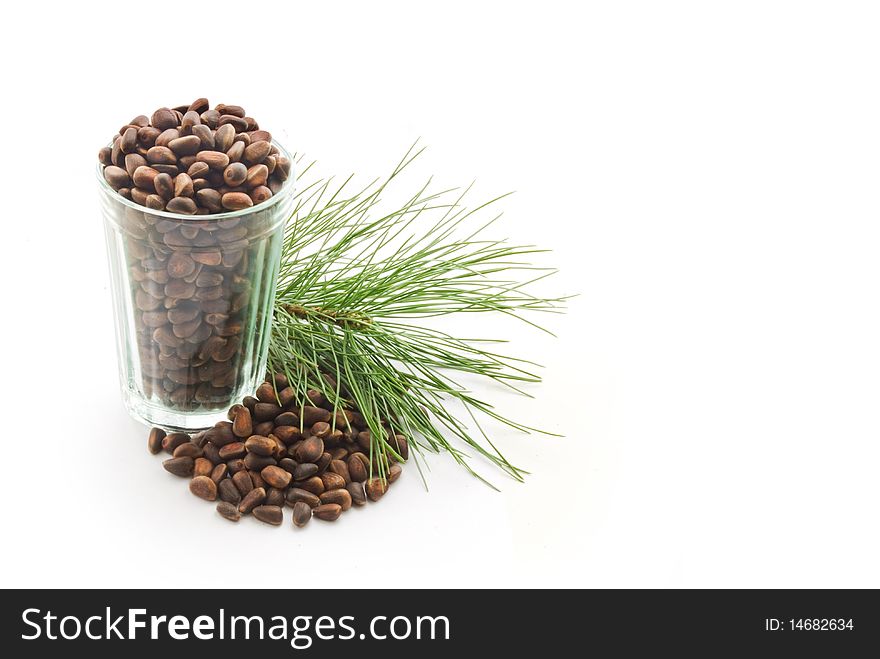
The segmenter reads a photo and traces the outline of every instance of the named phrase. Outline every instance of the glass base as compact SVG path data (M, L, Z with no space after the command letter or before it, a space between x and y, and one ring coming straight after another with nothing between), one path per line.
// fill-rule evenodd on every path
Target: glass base
M129 390L123 390L122 395L124 404L129 414L135 419L149 426L161 428L167 432L181 432L192 434L212 427L219 421L227 421L228 407L214 410L201 410L188 412L182 411L178 412L161 405L153 404L145 400L138 394Z

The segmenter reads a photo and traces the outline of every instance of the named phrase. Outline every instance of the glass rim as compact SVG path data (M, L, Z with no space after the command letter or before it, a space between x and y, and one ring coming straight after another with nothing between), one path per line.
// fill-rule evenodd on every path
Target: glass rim
M98 180L103 192L107 193L123 204L138 211L148 213L155 216L178 221L216 221L240 217L268 209L285 197L291 191L296 179L295 170L295 163L290 154L280 143L273 139L271 143L291 162L291 172L278 194L256 205L239 210L200 215L189 215L151 209L121 195L113 188L109 184L103 175L104 165L98 161L96 171Z

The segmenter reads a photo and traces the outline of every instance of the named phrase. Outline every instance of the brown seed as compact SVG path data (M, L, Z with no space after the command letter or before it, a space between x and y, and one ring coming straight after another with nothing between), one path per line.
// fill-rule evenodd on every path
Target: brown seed
M128 154L133 153L137 147L137 134L138 128L129 125L122 134L120 142L120 149L123 153Z
M183 115L180 125L182 131L186 134L191 132L194 126L199 125L201 122L199 112L188 110Z
M204 457L208 459L214 464L223 463L219 455L219 448L212 443L207 442L203 445Z
M319 476L315 476L302 481L296 481L293 485L297 488L311 492L316 495L319 495L325 491L325 488L323 482Z
M212 469L210 473L210 476L213 481L218 484L222 481L229 481L226 477L228 473L228 469L227 465L222 463L214 466L212 462ZM200 459L206 459L205 457Z
M246 113L242 107L237 105L218 104L215 109L219 114L224 115L230 115L242 118L246 116Z
M164 286L164 292L167 297L183 300L190 299L196 291L196 287L194 283L187 282L185 279L172 279ZM180 348L179 344L174 346Z
M210 476L215 466L207 458L199 457L194 460L194 476Z
M296 391L290 386L278 390L278 398L281 405L285 407L292 406L296 401ZM299 420L297 419L297 425L299 425Z
M148 449L152 455L158 454L162 449L162 442L166 435L165 431L162 428L152 427L149 433L148 440Z
M167 147L178 157L194 155L197 153L202 145L201 139L196 135L186 135L174 139L169 142Z
M267 437L273 442L273 457L280 459L287 455L287 448L285 444L277 437L273 434L271 434Z
M229 163L229 157L224 153L220 151L202 151L197 154L197 161L204 162L213 170L222 172Z
M233 475L232 480L241 495L244 496L254 488L252 480L249 474L245 471L239 471Z
M274 420L274 424L277 426L299 426L299 420L297 416L292 412L283 412L277 416Z
M247 169L245 185L249 188L254 188L260 186L264 186L268 179L268 170L266 166L262 164L256 164Z
M219 212L223 209L221 201L221 194L212 188L204 188L196 191L196 198L199 205L213 213ZM220 255L217 251L217 263L214 265L219 265L220 261Z
M124 187L129 187L131 184L131 178L126 170L114 165L110 165L104 169L103 174L106 181L111 187L117 190Z
M221 114L215 110L207 110L201 113L200 117L203 123L213 129L217 127Z
M324 492L319 497L322 504L339 504L343 512L351 508L353 501L350 492L346 489L336 489Z
M349 453L349 449L344 446L338 446L330 451L331 461L336 460L343 461L347 460ZM346 465L346 471L347 469L347 463Z
M160 146L167 147L171 141L180 137L179 131L175 128L163 130L155 139L155 146Z
M326 439L329 434L331 430L331 426L326 422L318 422L313 425L311 429L311 433L316 436L322 439Z
M209 104L208 99L203 97L197 99L191 103L188 107L188 111L193 111L199 114L203 113L209 109Z
M285 181L289 177L291 170L291 163L286 157L280 156L276 156L276 166L273 175L280 181Z
M402 472L402 467L398 464L392 464L388 470L387 476L389 484L394 482L399 479Z
M153 168L146 166L141 166L136 168L132 175L132 180L137 187L143 190L150 191L155 191L154 183L154 179L158 176L159 172Z
M251 435L244 444L250 455L254 456L254 466L259 465L261 469L268 464L275 464L274 460L267 462L256 460L256 458L271 458L275 453L275 443L271 438L260 435Z
M347 464L351 480L357 482L363 482L367 480L368 474L366 467L362 460L357 455L353 455L348 458Z
M251 141L253 142L261 140L271 143L272 139L271 134L267 131L258 129L251 132Z
M278 466L293 474L295 470L298 465L292 458L287 457L283 457L278 460Z
M235 441L236 439L232 430L232 423L226 422L219 422L212 428L207 431L208 440L217 446L218 448Z
M262 435L251 435L245 443L245 447L253 458L254 466L259 465L260 469L270 464L275 465L275 460L271 458L278 453L275 441L272 437L266 437Z
M147 195L143 205L152 210L158 210L160 211L165 209L165 200L159 195L154 193Z
M232 479L227 478L218 482L218 495L221 500L237 505L241 500L242 496ZM246 472L237 472L241 474Z
M272 487L283 489L289 486L292 478L291 474L277 466L267 466L260 472L261 476L266 483Z
M165 208L169 211L180 214L190 215L195 214L198 209L195 202L190 197L175 197L169 200Z
M169 276L176 278L183 278L188 276L193 273L196 267L195 263L188 255L181 252L175 252L168 258L167 269ZM192 314L192 308L187 309L188 312L185 318L176 313L177 322L187 322L192 320L198 315L197 306ZM170 311L178 311L173 309L169 311L169 318L172 318Z
M330 454L325 451L315 463L318 468L320 475L324 472L329 465L332 459Z
M299 481L307 479L318 474L318 470L317 465L310 463L303 463L297 465L293 473L294 479Z
M272 197L272 191L267 187L263 185L254 188L249 194L255 205L263 202L267 200Z
M292 516L294 525L300 528L304 527L310 520L312 516L312 507L303 501L296 501L293 505L293 512Z
M223 274L218 272L205 270L200 272L196 280L197 287L212 287L221 285L224 280ZM230 410L230 418L234 419L234 415L242 408L247 409L242 405L238 404L233 406ZM206 314L206 316L216 316L219 323L225 322L229 317L224 314ZM212 324L218 324L218 323L208 320Z
M240 210L251 207L253 206L253 202L247 194L243 192L228 192L222 195L221 202L223 208L233 211Z
M360 447L365 451L370 451L371 445L371 434L368 430L366 431L361 431L357 436L357 442Z
M187 456L195 458L201 457L203 453L203 449L193 442L187 442L177 447L172 453L173 457L183 457Z
M244 160L246 164L250 166L262 163L269 154L271 146L267 141L258 140L260 141L253 142L245 148L244 155Z
M231 162L238 162L242 159L246 145L238 139L242 135L238 135L236 140L226 152Z
M190 255L195 261L204 265L213 267L221 264L222 256L219 251L211 251L204 251L194 252ZM204 304L201 306L207 311L206 305ZM199 193L203 192L201 189Z
M219 453L222 460L229 460L237 458L242 458L246 455L246 450L243 442L237 441L221 447Z
M342 477L346 485L352 482L347 463L340 459L333 459L329 465L328 470Z
M153 180L153 184L157 194L163 197L166 201L171 199L174 195L173 179L168 173L160 172L155 177Z
M346 489L349 493L351 497L353 505L358 506L364 506L366 503L366 496L363 483L353 482L347 485Z
M254 453L248 453L244 459L245 464L249 471L255 472L251 475L253 480L255 473L259 478L259 472L266 467L276 465L277 461L272 456L261 456ZM255 485L257 484L255 480Z
M342 507L335 503L331 503L327 504L323 504L316 507L312 510L313 515L319 519L326 521L334 521L338 519L342 512Z
M161 173L166 173L172 177L176 176L180 169L177 165L156 163L151 166L155 169ZM187 167L183 165L184 169Z
M262 505L254 508L252 512L255 518L265 523L278 526L282 524L283 520L283 515L282 508L277 505Z
M234 127L227 125L219 126L214 135L215 149L220 152L226 152L233 144L235 133Z
M196 161L189 166L187 173L192 180L203 178L210 172L210 167L206 162Z
M371 478L365 482L365 491L368 498L372 501L378 501L384 494L387 490L387 483L384 479L378 478Z
M190 436L185 433L181 433L180 432L167 434L162 441L162 447L167 453L171 454L180 446L191 441Z
M104 147L99 150L98 158L102 165L108 166L113 164L112 157L111 159L112 149L109 147Z
M260 475L259 471L249 469L248 472L254 485L254 488L261 488L266 489L267 485Z
M152 126L160 130L175 128L178 124L176 115L170 108L160 108L153 113L150 122Z
M235 502L230 502L223 500L217 504L217 512L226 519L235 522L239 522L241 515Z
M134 175L135 170L139 167L148 165L145 158L139 154L135 153L131 153L125 156L125 169L130 176Z
M304 406L302 409L302 422L305 427L310 427L319 422L329 422L332 415L328 410L319 407L309 406Z
M267 403L277 404L278 400L273 385L268 382L264 382L257 387L255 394L256 398L261 401Z
M236 458L226 462L229 473L233 474L233 475L243 471L247 472L246 466L244 460L240 458Z
M175 154L171 149L165 146L153 146L147 151L146 156L147 161L152 164L174 165L177 161Z
M174 179L174 188L173 193L175 197L193 197L194 195L193 179L186 173L179 173ZM185 229L181 226L181 230Z
M228 186L235 187L244 183L248 175L248 170L246 166L239 162L232 162L224 169L223 174L224 180Z
M191 457L182 457L178 458L171 458L163 462L163 467L169 472L177 476L184 477L188 477L192 476L194 469L194 459Z
M244 132L247 128L247 122L243 118L230 115L221 115L219 123L221 126L226 125L232 125L237 133Z
M266 491L261 487L253 489L246 494L239 505L239 512L246 514L251 512L255 508L263 503L266 497Z
M237 412L233 421L232 432L238 437L244 438L248 437L252 434L253 426L250 410L242 406Z
M279 406L269 403L260 402L255 405L253 413L255 419L259 422L271 421L279 415L283 411Z
M190 491L197 496L208 501L214 501L217 497L217 486L208 476L202 475L194 477L189 486Z
M273 487L272 486L267 492L267 496L265 501L265 505L278 506L283 506L285 502L284 490Z
M118 137L114 139L111 149L111 164L118 167L122 167L124 164L124 155L120 148L120 142L122 138Z
M311 507L314 507L321 504L318 495L306 490L300 488L292 487L287 491L286 498L287 505L293 506L298 502L302 502Z
M286 444L290 444L301 439L301 433L298 425L286 425L277 427L273 430L273 434Z
M406 438L402 435L396 435L391 440L390 438L389 443L395 451L397 451L403 460L408 460L409 456L408 443Z
M320 474L320 477L326 491L341 489L345 487L346 483L344 478L338 474L331 472L325 472Z
M152 126L145 126L138 129L138 143L143 148L148 148L154 145L156 140L162 131Z
M296 453L293 457L300 463L307 462L315 462L321 457L324 451L324 445L322 440L318 437L313 436L304 440L297 448Z
M216 150L216 145L214 135L210 127L203 125L195 125L192 129L192 136L196 137L199 141L199 145L194 153L200 150Z

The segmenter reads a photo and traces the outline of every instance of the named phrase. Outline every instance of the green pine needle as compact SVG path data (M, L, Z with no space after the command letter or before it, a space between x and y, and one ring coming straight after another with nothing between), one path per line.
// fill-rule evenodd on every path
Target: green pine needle
M488 349L496 340L461 338L417 324L419 319L463 313L495 312L505 314L547 332L524 315L530 312L562 312L566 297L544 298L528 292L532 285L556 273L554 269L532 267L525 259L543 251L533 246L513 246L484 236L501 213L482 219L505 194L469 210L463 205L469 189L430 191L430 180L397 208L383 209L381 194L425 150L414 145L387 178L350 193L352 176L337 186L332 179L317 180L300 189L284 238L270 351L270 368L285 372L302 405L308 404L307 391L320 390L335 407L356 406L371 432L371 462L381 478L385 476L388 455L400 460L393 441L387 442L388 430L408 437L417 466L422 451L446 452L478 478L468 461L474 454L482 456L519 481L526 472L510 464L482 429L477 412L524 432L543 432L505 418L454 379L455 372L482 376L527 396L518 385L539 382L536 364ZM457 401L477 430L476 436L451 409Z

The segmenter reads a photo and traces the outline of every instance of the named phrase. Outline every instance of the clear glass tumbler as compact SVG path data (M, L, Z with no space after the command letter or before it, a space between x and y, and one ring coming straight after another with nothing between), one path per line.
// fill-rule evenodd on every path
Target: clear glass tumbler
M252 392L264 376L278 267L285 223L291 212L295 178L294 171L273 197L254 207L234 212L190 216L151 210L119 195L106 183L99 164L98 173L110 269L120 381L124 403L132 416L150 425L191 432L209 427L222 418L230 406ZM290 157L279 144L274 144L284 156Z

